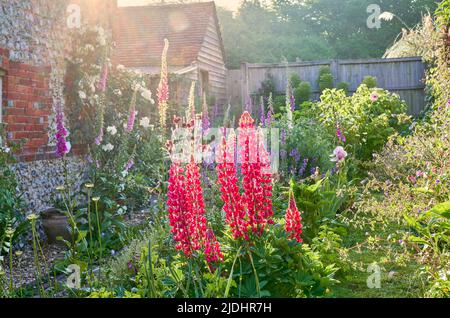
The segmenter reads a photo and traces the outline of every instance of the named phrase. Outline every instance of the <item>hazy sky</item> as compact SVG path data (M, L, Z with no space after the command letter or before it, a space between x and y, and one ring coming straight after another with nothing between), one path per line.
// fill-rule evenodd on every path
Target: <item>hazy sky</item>
M216 4L217 5L232 10L236 10L241 0L214 0ZM143 5L154 2L158 2L159 1L151 0L118 0L118 2L119 6L138 5ZM198 2L198 0L194 0L191 2Z

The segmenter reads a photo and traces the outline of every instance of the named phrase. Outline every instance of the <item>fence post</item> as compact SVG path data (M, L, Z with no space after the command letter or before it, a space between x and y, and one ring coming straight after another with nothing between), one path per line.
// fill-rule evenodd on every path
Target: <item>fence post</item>
M245 105L247 101L247 99L249 95L249 87L248 68L248 63L246 62L242 62L241 65L241 80L242 104L242 108L245 109Z
M331 61L330 66L331 72L333 76L334 87L336 87L338 82L340 82L339 65L339 60L335 59Z

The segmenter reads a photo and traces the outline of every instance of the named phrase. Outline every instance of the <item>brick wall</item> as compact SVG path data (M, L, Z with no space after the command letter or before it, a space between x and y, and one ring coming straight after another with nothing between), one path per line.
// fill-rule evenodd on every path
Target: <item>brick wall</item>
M15 154L19 162L11 166L19 182L19 189L29 209L28 213L36 213L51 206L51 199L56 187L64 182L61 179L66 165L70 175L75 177L74 192L85 179L84 174L85 165L84 156L77 156L86 151L84 146L73 147L65 166L62 160L54 160L55 156L55 117L54 106L60 102L64 107L63 84L65 69L65 61L70 44L66 20L66 9L71 0L0 0L0 50L0 73L2 77L2 103L3 121L7 135L6 142L14 142L23 141L23 146L19 153ZM87 3L92 0L83 0Z
M52 150L48 145L48 136L47 132L49 117L52 112L52 99L50 95L49 85L50 67L44 66L34 66L15 61L9 61L9 55L8 51L0 48L0 55L2 58L2 64L1 68L6 72L3 82L3 120L6 125L7 140L15 142L23 141L24 142L21 152L17 154L20 160L28 161L45 159L50 158Z
M3 77L2 98L3 122L6 126L7 142L23 142L23 146L20 152L15 154L19 161L30 161L50 159L54 158L54 147L55 123L54 105L59 101L64 105L64 99L62 95L65 66L64 59L67 52L69 43L67 33L65 12L70 0L9 0L5 2L0 1L0 12L7 13L0 16L0 70L5 73ZM79 147L74 147L72 154L80 154Z

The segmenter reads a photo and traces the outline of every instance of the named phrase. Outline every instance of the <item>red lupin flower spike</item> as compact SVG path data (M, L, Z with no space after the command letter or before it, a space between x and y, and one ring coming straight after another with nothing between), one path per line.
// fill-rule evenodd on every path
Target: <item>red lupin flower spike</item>
M206 237L207 221L205 215L205 207L200 178L200 172L198 167L193 158L191 158L191 162L186 167L186 180L185 185L187 208L187 215L189 218L189 232L192 246L194 250L199 250L202 246L205 235Z
M302 230L302 221L301 214L296 205L295 198L291 188L289 195L289 205L285 217L285 228L289 239L295 239L299 243L303 242L303 239L301 238Z
M217 262L223 259L223 254L222 254L219 242L218 242L213 230L210 228L206 231L205 244L205 251L204 249L206 261L210 264Z
M218 162L217 166L218 182L220 186L221 198L224 203L223 209L226 215L226 221L232 232L234 239L243 238L248 240L246 215L241 196L239 192L239 187L236 172L235 153L236 141L236 137L232 129L228 137L228 141L224 136L218 150Z
M254 125L254 121L248 112L244 112L240 119L239 126L240 126L239 133L238 142L240 150L240 154L241 169L243 177L242 185L244 190L242 197L243 203L246 208L250 230L256 234L261 235L272 213L271 192L271 185L267 185L271 178L267 176L267 164L269 160L267 152L264 148L261 135L256 132Z
M172 227L171 232L174 236L173 238L175 242L177 242L176 248L184 253L188 257L192 256L193 248L191 244L189 223L191 218L188 211L188 204L186 200L186 195L185 178L183 174L183 170L178 163L172 163L169 173L168 202L167 201L170 226Z

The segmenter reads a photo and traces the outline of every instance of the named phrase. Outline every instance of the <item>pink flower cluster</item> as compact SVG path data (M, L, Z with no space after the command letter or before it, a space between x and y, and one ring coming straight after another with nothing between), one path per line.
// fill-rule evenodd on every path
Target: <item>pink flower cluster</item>
M171 231L177 244L176 248L181 251L188 257L192 257L194 252L200 250L204 247L204 251L206 259L209 263L218 261L223 258L219 244L211 228L208 228L205 213L205 207L200 178L200 172L196 163L192 160L184 170L179 163L173 162L170 169L168 196L168 209Z

